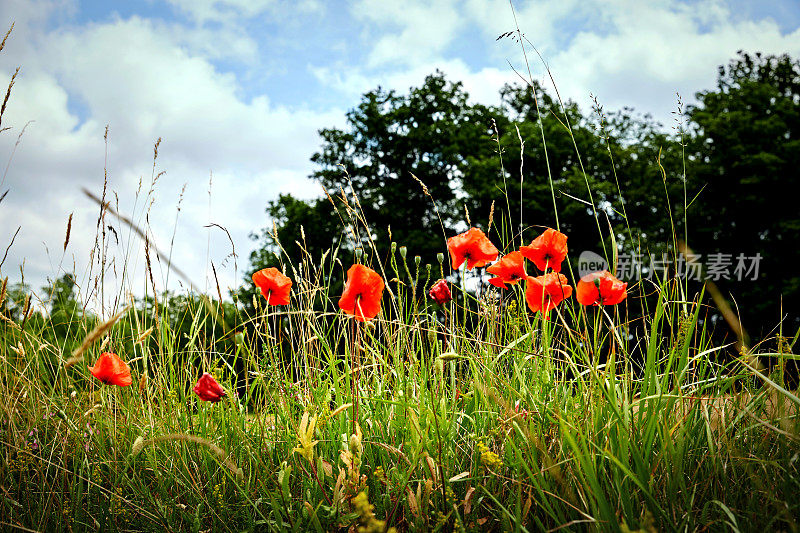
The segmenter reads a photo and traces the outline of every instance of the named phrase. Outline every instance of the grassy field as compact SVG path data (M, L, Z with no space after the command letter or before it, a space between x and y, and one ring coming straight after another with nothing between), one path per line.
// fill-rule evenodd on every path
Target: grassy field
M454 299L442 305L432 303L426 292L442 273L407 260L405 249L396 249L385 268L373 264L387 283L379 316L362 322L341 311L327 287L344 277L347 264L334 255L286 269L293 281L290 305L276 307L259 297L255 316L233 319L217 301L202 295L189 300L189 331L179 352L179 332L164 314L126 309L105 322L87 316L76 322L59 342L52 321L3 318L0 350L2 527L41 531L106 530L119 531L322 530L575 530L796 530L799 502L797 397L782 386L779 363L769 377L754 356L778 361L785 353L759 353L741 344L739 357L723 360L700 319L699 295L688 299L678 278L628 288L628 303L652 292L655 303L634 336L619 306L584 307L570 297L549 313L549 319L528 310L521 285L513 285L502 295L484 288L478 297L451 284ZM104 385L88 371L103 350L116 352L131 366L132 386ZM191 390L202 372L209 370L228 393L219 403L204 402Z

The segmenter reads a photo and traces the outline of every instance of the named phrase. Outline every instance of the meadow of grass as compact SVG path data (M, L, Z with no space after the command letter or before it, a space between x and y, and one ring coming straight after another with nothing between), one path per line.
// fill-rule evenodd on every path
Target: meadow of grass
M343 259L334 254L285 268L295 282L289 306L267 306L266 300L256 300L257 312L224 335L235 349L220 354L217 337L201 335L216 300L197 297L186 350L176 354L177 336L167 320L123 310L115 324L85 318L68 333L75 346L88 337L86 350L73 357L46 332L52 323L4 319L0 359L3 452L0 467L3 528L39 531L106 530L385 530L511 530L600 529L604 530L795 529L799 503L797 398L782 385L779 372L767 376L753 356L780 358L784 353L759 354L743 345L740 357L721 364L700 316L699 295L688 299L679 278L635 286L629 293L652 291L656 303L636 337L616 307L584 307L568 299L545 320L528 310L519 285L503 296L484 288L477 297L452 285L456 298L441 306L426 302L428 289L441 275L440 268L416 264L399 248L385 265L373 264L388 282L381 315L361 324L339 310L327 287L365 253ZM115 351L130 363L134 384L128 388L102 385L88 370L101 351ZM230 394L218 404L201 402L191 389L201 372L209 370Z
M606 531L797 530L800 502L798 398L784 383L782 368L797 339L779 332L778 350L767 352L738 340L736 357L724 356L732 347L713 343L703 294L689 294L684 280L670 276L629 286L628 300L647 309L635 327L622 306L583 307L570 297L545 318L528 310L520 284L505 291L451 284L454 299L441 305L431 303L427 290L449 272L444 241L439 265L423 265L399 245L384 259L368 246L353 251L337 250L293 264L278 254L293 283L290 305L273 306L259 296L253 303L256 312L246 314L242 302L225 305L211 294L191 293L186 332L167 319L161 306L143 306L129 295L131 280L124 281L103 317L75 313L66 332L56 333L57 321L29 319L34 308L29 299L18 319L0 313L0 527L7 530L34 531L476 531L601 530ZM368 263L387 282L381 312L375 319L359 323L339 309L330 287L341 283L350 264ZM132 386L102 385L88 370L102 352L116 352L131 366ZM203 372L210 372L228 393L219 403L202 402L191 389ZM354 233L370 235L355 198L343 192L337 200L348 206ZM147 292L151 301L169 302L167 295ZM34 295L45 308L52 293ZM108 271L99 252L96 271ZM492 240L504 240L495 224Z

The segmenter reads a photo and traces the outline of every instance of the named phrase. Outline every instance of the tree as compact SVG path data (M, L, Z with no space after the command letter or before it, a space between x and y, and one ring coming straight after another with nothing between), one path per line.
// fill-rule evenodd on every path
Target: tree
M680 221L680 216L671 213L682 188L680 143L675 135L666 133L649 116L636 114L629 109L605 114L597 103L592 113L584 114L573 101L561 102L550 95L537 84L530 86L506 86L502 92L503 108L497 119L497 143L503 154L503 173L497 171L497 162L489 159L471 161L472 167L486 166L480 180L471 180L465 187L471 210L484 213L494 201L501 214L499 224L505 231L505 242L516 246L537 236L545 226L556 227L568 235L571 261L575 263L583 251L599 252L611 263L613 259L612 233L619 253L659 255L667 250L671 239L671 220ZM665 168L666 180L662 175L658 162ZM523 232L520 240L520 224Z
M294 263L302 261L305 252L317 261L325 251L335 246L342 239L343 225L343 215L335 206L331 197L320 198L309 202L297 199L288 194L280 194L278 199L268 203L267 214L274 223L273 227L261 229L258 233L252 234L251 238L260 242L262 246L251 254L250 260L254 270L274 266L279 266L286 261L279 261L282 254Z
M360 104L347 114L347 130L325 129L320 132L324 143L322 149L310 159L321 167L311 176L332 192L355 193L366 222L374 233L363 238L373 240L382 256L387 252L391 239L430 262L444 247L443 225L446 232L451 230L462 213L458 197L463 183L472 179L474 172L470 164L474 157L482 158L491 154L490 133L492 110L484 105L468 103L468 96L460 83L449 83L440 72L427 77L421 87L411 89L407 96L379 88L364 95Z
M75 292L76 287L74 276L68 273L53 281L50 286L42 287L42 293L47 295L49 307L49 319L54 337L59 340L66 340L72 334L79 330L81 321L84 317L83 307L77 299Z
M730 261L730 279L718 279L721 288L733 295L745 328L755 337L762 338L779 322L781 307L788 320L784 325L785 334L792 336L800 323L800 275L797 269L800 259L798 240L800 217L792 190L797 185L800 162L800 64L787 55L775 56L752 55L740 52L738 58L720 67L716 89L697 93L698 105L688 109L695 134L691 146L693 182L700 194L689 210L689 244L708 259L712 253L732 254L718 259ZM753 258L761 256L757 280L754 272L745 273L741 282L735 274L738 256ZM748 260L745 267L750 267L754 261Z
M655 162L663 143L674 156L677 143L667 135L659 134L657 124L628 112L608 115L602 131L597 115L584 116L574 102L559 103L538 85L533 88L508 86L502 90L502 106L492 107L471 103L461 84L449 82L438 72L405 95L379 89L366 93L358 106L347 114L347 128L322 130L323 146L311 159L321 167L311 176L322 184L331 196L308 203L283 195L267 207L276 228L265 228L257 237L262 245L251 257L254 268L277 265L275 230L288 262L297 262L305 256L295 244L301 226L306 227L306 247L314 258L331 246L375 248L383 261L392 240L433 264L435 255L445 250L444 238L465 228L465 206L469 209L472 224L487 229L493 203L493 236L498 243L513 246L530 241L545 226L556 226L554 195L561 229L569 234L572 250L601 250L600 226L608 239L608 222L612 224L618 242L625 242L627 235L636 235L636 242L627 242L629 249L640 244L644 236L663 237L657 221L670 221L665 206L651 210L653 196L664 190L664 182ZM641 226L625 219L623 201L644 213ZM626 184L635 184L639 197L633 204L617 187L618 179L624 193ZM309 227L315 228L313 238L309 240ZM520 224L527 229L520 240Z

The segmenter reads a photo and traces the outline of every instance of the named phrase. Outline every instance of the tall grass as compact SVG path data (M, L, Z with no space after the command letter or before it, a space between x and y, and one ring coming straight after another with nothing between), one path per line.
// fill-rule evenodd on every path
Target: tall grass
M548 320L527 312L518 286L502 301L486 293L479 302L469 293L439 309L424 302L424 290L439 276L395 253L386 266L390 291L379 319L362 325L337 312L327 288L353 259L330 254L317 264L307 257L300 268L286 265L296 282L292 305L284 309L259 307L255 316L245 319L230 352L221 355L216 348L226 339L201 336L206 320L214 320L202 298L192 300L188 344L177 354L175 324L131 310L105 330L87 318L70 334L95 338L84 351L85 361L67 364L70 355L46 340L46 331L5 319L0 355L3 417L2 514L4 527L54 531L103 528L114 530L220 530L263 529L328 530L360 524L380 530L379 519L402 530L484 530L619 529L794 528L797 509L798 399L743 358L721 365L700 315L699 296L687 302L677 278L652 286L658 299L643 336L631 338L624 318L613 309L588 309L569 302ZM125 389L104 387L87 372L87 365L110 346L126 357L134 370L134 386ZM189 390L201 371L212 369L231 396L219 405L201 403ZM316 422L304 457L301 419Z
M502 295L485 289L476 294L453 286L457 298L441 307L426 299L428 287L448 274L447 264L423 265L394 245L384 262L374 250L334 250L293 263L278 253L294 283L291 305L271 308L260 298L249 316L241 305L192 291L181 300L159 292L149 271L147 297L125 311L130 299L121 289L105 316L124 311L112 323L74 310L65 334L56 334L53 319L29 320L30 304L19 316L0 315L0 405L0 525L7 530L213 531L232 530L478 531L593 530L796 530L800 501L798 397L784 386L781 373L767 375L755 358L788 358L795 339L784 340L776 354L741 345L740 358L720 357L727 347L712 344L702 295L689 295L681 279L669 277L631 287L629 302L655 301L637 329L620 308L585 308L570 299L545 319L528 311L519 285ZM388 283L381 316L361 325L339 311L330 287L343 279L348 266L357 260L371 265ZM86 369L102 351L117 351L132 367L133 387L104 387ZM200 402L190 388L203 371L210 371L229 393L218 405ZM354 234L371 234L356 199L342 190L335 200L345 206ZM98 223L97 272L104 273L105 225ZM101 198L101 217L115 215ZM128 241L124 252L131 263L134 246Z

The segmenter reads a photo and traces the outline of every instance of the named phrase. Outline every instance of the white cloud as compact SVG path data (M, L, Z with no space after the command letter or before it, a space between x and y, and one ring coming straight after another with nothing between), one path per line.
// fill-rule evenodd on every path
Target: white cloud
M357 69L346 71L324 66L310 66L309 69L318 80L345 95L350 100L355 102L366 92L375 89L378 85L387 90L395 90L402 94L408 93L409 88L421 86L427 76L438 70L444 73L447 79L452 82L462 82L472 101L490 104L500 104L499 90L507 83L515 81L516 77L507 71L492 67L487 67L476 71L472 69L460 58L446 61L433 61L419 64L407 69L391 72L383 76L377 82L375 76Z
M389 64L414 66L437 56L447 49L463 26L464 21L459 11L458 3L454 0L444 0L437 2L430 2L419 0L399 2L388 2L381 0L359 0L352 5L350 11L355 19L369 23L370 31L363 36L370 42L371 50L368 56L368 66L375 67ZM397 28L396 32L384 31Z
M172 258L202 288L211 275L208 259L215 263L223 288L239 284L252 246L247 237L249 232L265 225L264 205L283 191L306 197L318 195L317 186L305 178L311 171L310 155L321 145L316 130L342 122L343 110L317 111L273 105L265 94L246 101L235 76L217 71L207 58L186 49L173 34L162 32L159 24L136 17L46 33L42 28L18 22L10 43L24 35L31 37L0 53L0 83L4 88L16 63L23 65L3 122L15 128L0 135L0 154L9 155L22 124L34 120L23 137L3 187L11 190L0 208L0 238L6 244L19 224L23 228L3 268L4 275L13 274L25 257L26 276L41 284L45 276L57 276L72 269L73 256L81 279L94 241L97 208L79 192L85 186L99 195L103 185L104 127L110 125L108 171L111 200L117 193L120 210L144 226L148 207L145 197L152 169L153 142L162 136L156 172L167 170L158 183L148 221L158 245L169 249L181 187L186 184ZM135 281L124 284L127 290L141 291L144 265L140 242L134 238L129 249L122 245L114 255L118 281L125 260ZM221 230L203 228L212 221L228 228L237 246L239 273L233 271L228 239ZM59 270L67 218L74 211L71 241ZM107 223L115 227L125 245L128 232L109 215ZM210 201L208 195L209 173L215 174ZM143 177L143 190L136 196ZM206 243L211 238L210 256Z
M534 2L516 3L512 12L508 0L466 0L460 11L474 26L481 36L489 45L495 59L502 60L510 53L516 58L521 53L519 45L509 40L504 41L494 47L494 40L501 34L516 30L515 18L521 32L544 54L554 51L557 43L563 40L568 29L564 26L573 26L583 19L592 19L594 24L599 23L604 3L575 0L543 0Z
M290 2L283 0L166 0L171 4L201 24L208 22L228 22L238 19L248 19L268 12L275 13L281 11L291 11L303 13L315 12L321 10L323 6L318 0L302 0L294 2Z
M661 2L546 0L515 4L518 28L538 48L551 70L562 96L577 101L587 110L590 105L589 93L597 94L608 110L631 106L642 112L649 112L664 123L669 122L679 91L685 103L693 101L694 91L713 87L719 65L727 63L739 49L778 54L783 53L800 54L800 29L784 35L774 19L752 20L737 16L724 0L699 0L690 4L677 0ZM412 79L418 86L424 74L438 68L465 82L476 100L492 103L497 99L493 91L503 83L521 81L511 68L503 68L507 60L521 73L528 72L520 45L509 38L496 43L496 36L515 29L514 17L506 0L479 0L397 3L361 0L353 7L354 15L379 27L379 39L368 31L365 42L371 46L366 65L335 68L328 65L313 69L317 76L350 97L380 84L405 91ZM455 50L479 39L485 43L479 49L497 62L495 67L477 66L463 56L453 57ZM545 66L526 42L528 62L534 78L550 86ZM442 27L438 33L432 26Z
M694 91L713 87L718 65L727 63L739 49L777 54L788 52L797 55L800 51L800 30L783 35L774 20L736 20L725 4L716 0L706 0L690 7L679 2L651 3L609 2L606 7L612 29L604 35L584 30L576 34L567 48L551 56L550 64L562 94L588 105L588 92L596 93L608 108L617 108L627 105L649 112L666 123L676 106L675 92L680 92L685 102L693 100Z
M212 28L205 26L198 26L190 28L176 23L162 23L153 21L159 32L170 36L172 42L183 46L193 55L198 55L204 58L216 61L231 61L249 65L256 65L259 61L259 49L257 41L250 36L239 26L235 24L227 24Z

